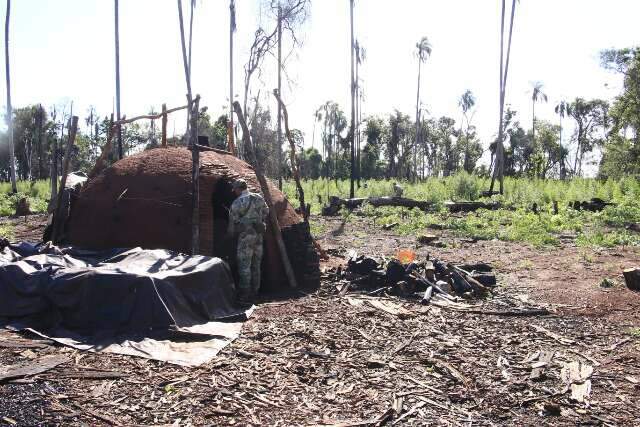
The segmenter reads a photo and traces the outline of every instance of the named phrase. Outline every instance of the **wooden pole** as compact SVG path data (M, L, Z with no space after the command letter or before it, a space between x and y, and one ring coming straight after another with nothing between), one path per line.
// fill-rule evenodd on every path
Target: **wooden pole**
M248 152L250 161L252 161L254 169L266 202L269 209L269 218L273 233L282 261L290 287L294 289L298 287L294 272L288 256L277 217L272 201L268 184L262 170L262 166L257 162L253 145L251 139L248 127L243 114L242 109L239 103L236 100L233 104L238 121L243 131L243 143Z
M192 255L196 255L199 251L199 168L200 166L199 151L197 147L198 127L199 105L200 96L198 94L193 101L193 107L190 108L190 148L192 151Z
M70 163L71 151L75 140L78 123L78 117L73 115L63 162L63 169L61 179L53 221L51 239L55 244L64 225L61 219L62 211L62 202Z
M164 149L167 145L167 124L168 120L167 113L167 107L165 102L163 105L162 103L162 140L161 145Z

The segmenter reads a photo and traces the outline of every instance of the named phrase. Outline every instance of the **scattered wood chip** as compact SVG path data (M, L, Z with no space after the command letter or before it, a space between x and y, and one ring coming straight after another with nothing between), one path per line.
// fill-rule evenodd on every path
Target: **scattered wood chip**
M530 327L535 330L545 335L550 338L551 338L564 345L571 345L575 344L575 341L555 333L541 326L532 324Z

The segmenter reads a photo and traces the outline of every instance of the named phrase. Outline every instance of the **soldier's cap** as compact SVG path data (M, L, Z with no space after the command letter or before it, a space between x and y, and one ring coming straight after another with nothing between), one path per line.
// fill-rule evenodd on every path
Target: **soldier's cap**
M245 190L247 189L247 184L245 180L241 179L236 179L232 184L232 189L236 189Z

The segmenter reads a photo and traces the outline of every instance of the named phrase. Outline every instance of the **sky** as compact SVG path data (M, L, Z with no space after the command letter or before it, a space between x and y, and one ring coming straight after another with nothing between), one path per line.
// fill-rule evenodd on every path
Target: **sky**
M500 0L355 0L355 34L367 53L361 71L365 97L362 114L386 116L396 108L414 118L417 79L416 42L426 35L432 44L432 54L423 67L420 98L432 117L447 115L460 121L459 97L468 88L477 97L473 120L484 148L496 137L498 109L499 37ZM603 49L638 45L640 38L640 0L520 0L516 9L506 100L518 113L518 119L526 129L531 124L531 84L540 80L550 101L535 108L538 118L557 121L552 109L560 101L578 97L611 99L621 91L621 77L601 68L598 53ZM114 5L113 0L14 0L11 5L10 50L12 104L17 107L40 102L47 107L73 104L74 114L84 117L92 104L102 116L112 112L115 94ZM180 43L176 0L120 0L120 60L122 113L130 117L160 109L162 102L171 107L185 104L186 87ZM348 116L350 112L349 0L313 0L310 18L299 31L304 45L290 57L286 66L291 83L284 86L282 96L288 107L291 127L303 130L307 147L319 142L319 126L314 134L314 111L327 100L337 101ZM226 111L229 93L229 0L198 0L194 20L192 86L214 118ZM258 0L236 0L237 18L234 65L235 95L242 101L243 68L255 30L261 25L269 29L275 24L258 8ZM276 86L275 58L267 57L262 74L255 81L253 89L267 95ZM182 113L169 119L169 134L183 132L186 119ZM275 111L275 100L266 96L263 100ZM1 84L3 109L6 102L6 87ZM566 135L571 133L571 122L565 119ZM189 1L183 1L187 20ZM6 8L6 0L0 2L3 12Z

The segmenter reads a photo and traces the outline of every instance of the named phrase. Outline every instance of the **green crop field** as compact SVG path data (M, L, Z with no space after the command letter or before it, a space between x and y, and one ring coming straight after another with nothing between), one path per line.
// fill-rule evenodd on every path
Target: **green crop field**
M531 243L536 246L552 246L559 243L559 237L564 234L574 235L578 245L604 246L629 245L640 245L640 234L626 229L627 225L640 222L640 181L630 177L618 180L600 180L580 178L565 181L505 178L505 195L493 196L493 200L500 201L505 209L495 211L481 210L463 215L453 215L442 208L429 214L416 209L364 206L359 213L375 220L378 225L399 222L396 232L406 235L423 233L433 223L461 236L483 239L496 239ZM431 178L423 182L415 183L401 182L406 197L440 203L448 200L457 201L469 201L478 200L482 191L488 189L490 180L463 173L445 178ZM318 214L329 196L348 197L349 182L345 180L308 180L303 182L306 201L312 204L312 214ZM365 180L356 191L356 197L366 197L390 195L393 181ZM594 196L615 204L599 212L577 211L568 207L569 202L590 200ZM290 200L296 201L295 183L287 181L283 189ZM324 231L312 219L312 230L317 233ZM553 214L553 201L557 201L559 206L558 215ZM538 214L532 212L531 207L535 202L539 208ZM349 221L348 212L342 215Z

